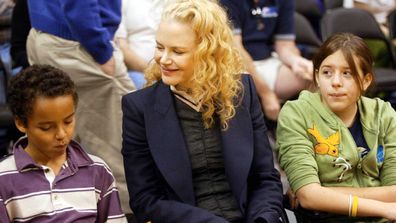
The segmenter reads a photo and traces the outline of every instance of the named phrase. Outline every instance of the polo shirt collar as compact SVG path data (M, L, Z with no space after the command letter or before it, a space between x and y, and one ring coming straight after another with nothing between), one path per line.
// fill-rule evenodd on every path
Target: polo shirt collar
M87 166L93 164L93 161L77 142L72 139L67 148L67 159L69 168L74 172L80 167ZM26 171L31 168L43 168L38 164L25 152L24 148L26 148L28 141L26 136L19 139L15 144L13 148L13 152L16 164L17 169L19 172Z

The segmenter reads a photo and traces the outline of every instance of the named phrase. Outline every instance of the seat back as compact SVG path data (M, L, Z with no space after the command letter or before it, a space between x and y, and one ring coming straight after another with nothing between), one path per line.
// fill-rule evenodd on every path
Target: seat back
M295 41L301 50L304 57L311 59L312 57L316 52L322 43L322 42L316 34L313 28L309 22L304 16L297 12L295 12L294 15L295 27L295 31L296 37Z
M324 5L325 3L326 10L333 10L331 9L339 8L343 7L344 1L345 0L324 0Z
M346 32L352 33L364 39L374 40L378 40L382 42L386 45L387 52L391 59L392 65L396 69L396 58L394 50L392 45L389 40L381 30L379 25L372 14L364 10L356 8L337 8L326 13L322 19L321 23L321 27L322 39L325 40L330 36L335 33Z
M387 21L389 29L389 36L391 39L392 40L396 39L396 9L393 10L389 13L387 17Z
M323 13L322 14L322 10L320 7L317 2L317 0L295 0L295 11L307 17L321 18Z

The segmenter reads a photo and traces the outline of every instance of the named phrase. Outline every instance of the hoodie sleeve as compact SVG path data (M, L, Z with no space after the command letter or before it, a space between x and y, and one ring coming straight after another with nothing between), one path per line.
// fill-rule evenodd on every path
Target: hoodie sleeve
M318 173L318 169L313 148L313 144L309 138L305 119L306 111L304 112L298 105L302 101L297 101L293 102L287 102L283 107L279 115L277 127L277 137L276 150L278 150L278 157L281 168L285 171L292 189L295 192L303 186L312 183L320 183Z

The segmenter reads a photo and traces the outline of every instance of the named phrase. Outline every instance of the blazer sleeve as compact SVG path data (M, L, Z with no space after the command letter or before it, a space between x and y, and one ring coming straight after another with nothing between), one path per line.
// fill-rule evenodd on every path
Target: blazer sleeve
M280 222L279 218L282 216L283 210L282 202L283 198L282 185L278 171L274 168L273 155L266 133L267 129L265 125L264 118L258 98L254 83L249 76L248 82L245 86L245 97L250 97L250 101L248 103L248 108L250 112L254 134L254 151L252 164L248 179L248 199L247 222L266 222L271 223L276 222Z
M123 124L123 143L122 152L124 159L124 165L127 183L130 199L130 204L133 211L139 222L151 221L157 223L171 223L178 222L201 223L226 223L226 220L211 213L205 210L173 199L169 199L165 190L161 185L163 185L163 180L161 176L152 157L146 135L145 118L143 104L137 104L143 100L141 95L135 98L130 94L122 98ZM167 141L172 139L163 139Z

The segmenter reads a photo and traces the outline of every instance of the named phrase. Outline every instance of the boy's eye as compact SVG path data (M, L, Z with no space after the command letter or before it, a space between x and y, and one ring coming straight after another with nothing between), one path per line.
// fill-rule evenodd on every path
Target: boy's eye
M51 127L49 126L40 126L39 129L43 130L41 131L46 131L50 130Z

